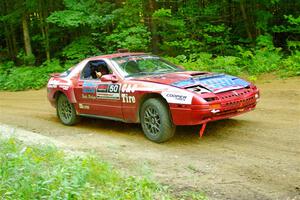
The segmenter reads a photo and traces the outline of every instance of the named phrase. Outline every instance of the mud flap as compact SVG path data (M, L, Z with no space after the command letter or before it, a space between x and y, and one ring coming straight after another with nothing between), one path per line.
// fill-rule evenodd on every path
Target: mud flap
M206 121L205 123L203 123L199 133L200 139L204 133L207 123Z

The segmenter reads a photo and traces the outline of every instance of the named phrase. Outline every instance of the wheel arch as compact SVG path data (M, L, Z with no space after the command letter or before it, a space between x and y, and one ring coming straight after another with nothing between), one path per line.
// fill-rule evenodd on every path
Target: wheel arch
M61 91L59 90L55 92L53 96L53 100L54 98L56 102L58 98L61 94L65 94Z
M140 122L140 114L141 108L145 101L149 100L147 99L156 98L162 100L162 101L168 109L169 111L170 112L169 104L168 103L166 99L159 93L147 93L145 94L141 97L137 108L137 112L136 114L137 118L137 122ZM170 114L171 119L172 117L171 112Z
M59 96L61 95L65 95L68 99L70 102L71 103L76 103L75 96L74 98L74 93L71 91L66 91L58 90L54 93L53 98L55 102L56 105Z

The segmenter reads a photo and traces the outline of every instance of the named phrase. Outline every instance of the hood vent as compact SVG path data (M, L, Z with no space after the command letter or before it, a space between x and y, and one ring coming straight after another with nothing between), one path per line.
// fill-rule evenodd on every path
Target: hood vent
M189 75L194 76L198 76L210 74L207 72L194 72L196 73L192 73Z
M212 91L210 91L205 88L200 86L201 85L195 85L197 86L187 87L186 89L194 92L202 94L206 93L210 93Z

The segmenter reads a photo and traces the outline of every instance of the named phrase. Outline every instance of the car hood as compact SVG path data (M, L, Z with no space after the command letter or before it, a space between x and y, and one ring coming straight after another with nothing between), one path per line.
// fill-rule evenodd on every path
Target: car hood
M133 78L131 80L151 82L169 85L174 86L180 88L189 88L193 87L198 86L202 87L212 92L217 93L240 88L249 87L250 83L244 80L234 76L223 74L206 72L188 71L181 72L177 72L157 75L151 76L145 76L141 77Z

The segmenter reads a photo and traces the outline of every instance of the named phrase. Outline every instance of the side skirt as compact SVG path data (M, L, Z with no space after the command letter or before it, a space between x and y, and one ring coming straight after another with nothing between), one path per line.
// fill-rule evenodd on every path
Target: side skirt
M102 116L95 115L85 114L79 114L79 116L92 118L103 119L109 120L118 121L126 123L131 123L123 119L119 118L112 117Z

